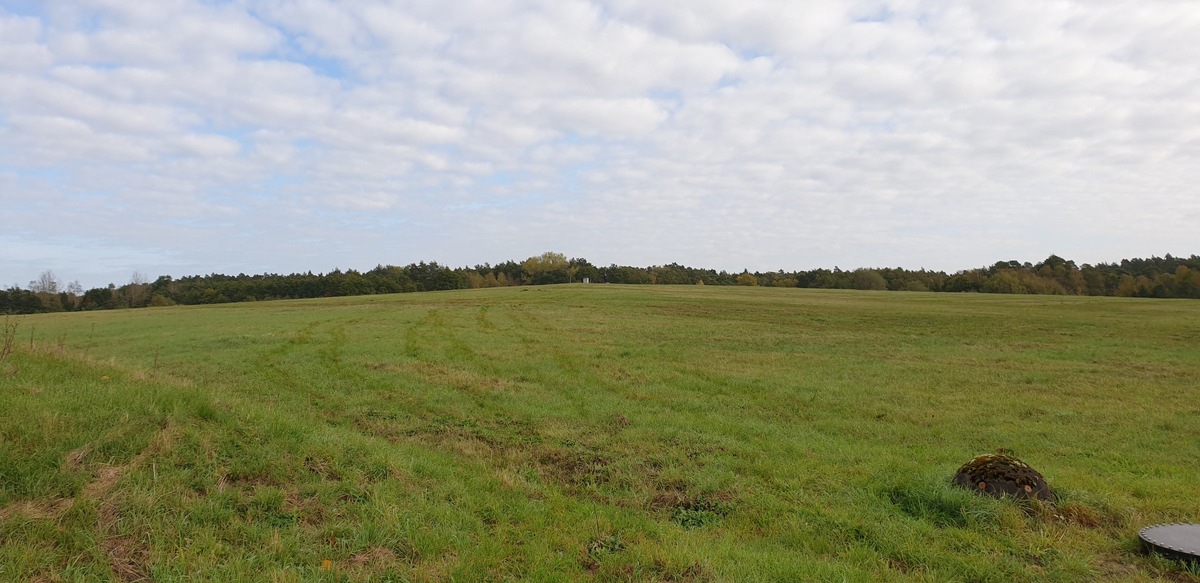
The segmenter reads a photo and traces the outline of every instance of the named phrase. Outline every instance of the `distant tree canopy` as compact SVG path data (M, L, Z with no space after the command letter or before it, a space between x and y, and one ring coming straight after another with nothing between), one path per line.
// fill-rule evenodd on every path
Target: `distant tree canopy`
M546 284L565 283L571 282L574 270L570 262L564 254L553 252L546 252L538 256L531 257L522 262L521 266L530 283L536 285Z
M748 272L745 272L737 276L736 281L737 285L744 286L757 286L760 284L757 276Z
M875 290L880 291L888 289L888 282L878 271L867 269L860 269L853 272L852 277L852 284L854 289L865 290Z
M547 252L520 262L508 261L494 266L485 263L471 268L453 268L433 262L419 262L402 267L379 265L367 272L337 269L324 274L199 275L177 278L165 274L152 281L135 271L127 284L84 290L76 281L64 286L49 269L23 289L15 285L0 292L0 314L15 314L288 299L564 283L587 279L593 283L734 285L871 290L1115 296L1200 299L1200 255L1183 258L1168 256L1083 266L1054 255L1036 264L1005 260L986 267L950 273L896 268L857 269L852 271L817 269L809 271L745 272L738 274L675 264L645 267L618 266L598 267L581 258L570 258L557 252Z

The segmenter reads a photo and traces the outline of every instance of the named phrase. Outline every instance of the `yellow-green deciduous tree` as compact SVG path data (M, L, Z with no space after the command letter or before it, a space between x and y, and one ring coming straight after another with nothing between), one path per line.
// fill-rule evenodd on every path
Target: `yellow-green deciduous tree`
M549 251L540 255L528 258L521 264L524 271L529 278L529 282L535 284L567 283L573 280L573 270L565 254Z

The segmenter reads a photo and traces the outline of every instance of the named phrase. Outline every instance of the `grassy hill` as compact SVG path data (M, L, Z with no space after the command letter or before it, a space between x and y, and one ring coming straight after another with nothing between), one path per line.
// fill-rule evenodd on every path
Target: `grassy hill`
M1200 302L1039 296L946 295L692 286L553 286L29 316L20 317L15 350L0 366L0 581L438 581L442 580L761 581L1039 581L1200 579L1200 574L1139 552L1136 529L1159 522L1200 521ZM1041 471L1061 497L1056 507L992 500L949 486L954 470L978 453L1009 451Z

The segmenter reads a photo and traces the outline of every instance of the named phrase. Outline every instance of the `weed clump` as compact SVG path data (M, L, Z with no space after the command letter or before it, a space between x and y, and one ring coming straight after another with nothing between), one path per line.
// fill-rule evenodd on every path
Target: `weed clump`
M2 362L12 353L15 343L16 334L19 322L6 315L2 325L0 325L0 362Z
M1056 497L1042 475L1027 464L1016 458L1005 454L983 454L976 457L959 468L953 479L955 485L983 494L998 498L1009 496L1017 499L1053 502Z
M616 553L625 550L626 546L622 540L619 533L614 533L603 537L595 538L588 542L587 547L587 554L592 557L599 557L606 554Z
M668 484L667 489L656 494L651 502L651 508L669 510L672 521L688 529L703 527L716 523L733 511L732 496L724 492L701 494L688 494L686 485L679 483Z
M683 500L672 509L672 520L687 529L699 528L719 522L721 518L727 515L731 510L728 504L720 500L709 498L693 498Z

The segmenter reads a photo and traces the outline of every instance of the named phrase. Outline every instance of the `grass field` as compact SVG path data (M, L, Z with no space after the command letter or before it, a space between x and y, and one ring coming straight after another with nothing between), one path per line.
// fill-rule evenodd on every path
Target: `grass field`
M789 289L595 285L519 288L30 316L20 317L15 350L0 365L0 581L475 581L479 580L720 581L1200 581L1200 573L1140 552L1136 529L1159 522L1200 521L1200 302L1097 298L854 292ZM1040 470L1060 495L1059 504L1029 507L977 496L948 485L957 467L978 453L1009 451Z

